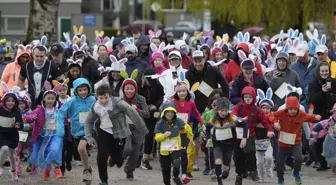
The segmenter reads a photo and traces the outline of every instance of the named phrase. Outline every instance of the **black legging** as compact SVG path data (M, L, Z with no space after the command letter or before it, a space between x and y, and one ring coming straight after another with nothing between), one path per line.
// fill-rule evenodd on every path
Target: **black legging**
M146 126L149 132L146 136L145 138L144 147L144 154L148 154L149 155L153 151L154 141L154 132L156 120L155 118L148 118L150 119L145 119Z

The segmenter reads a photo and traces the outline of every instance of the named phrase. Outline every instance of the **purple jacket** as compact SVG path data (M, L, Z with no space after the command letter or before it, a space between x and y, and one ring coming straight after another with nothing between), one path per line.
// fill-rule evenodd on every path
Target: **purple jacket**
M23 120L24 119L29 123L34 123L32 134L32 139L33 143L36 143L41 132L44 126L45 122L45 109L40 105L38 105L36 109L29 114L30 115L23 116Z

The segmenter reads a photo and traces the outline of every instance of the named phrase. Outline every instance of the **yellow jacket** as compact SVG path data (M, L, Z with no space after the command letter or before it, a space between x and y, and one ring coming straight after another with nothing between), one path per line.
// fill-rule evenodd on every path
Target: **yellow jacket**
M330 66L331 72L331 76L332 78L336 78L336 61L331 61L331 60L328 56L326 59L326 62L328 62Z

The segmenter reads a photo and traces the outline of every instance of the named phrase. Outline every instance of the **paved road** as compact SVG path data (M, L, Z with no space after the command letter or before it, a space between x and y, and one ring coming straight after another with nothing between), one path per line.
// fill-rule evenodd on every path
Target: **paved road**
M122 168L120 169L115 167L111 168L108 168L109 172L109 184L122 185L162 185L162 177L159 163L157 159L150 162L154 169L150 171L145 170L141 169L137 169L134 174L136 180L132 181L126 180L125 175ZM0 177L0 185L38 185L49 184L62 185L74 185L85 184L81 182L82 167L74 167L72 171L67 173L63 179L55 179L53 172L49 181L42 181L42 173L40 170L39 174L32 176L23 173L22 177L20 177L19 182L15 182L11 181L10 176L7 169L2 177ZM302 170L303 185L336 185L336 174L329 170L325 172L317 172L311 167L306 167L304 166ZM188 184L193 185L217 185L217 182L211 182L210 177L202 175L201 171L197 172L193 172L194 179ZM92 184L97 185L99 181L98 173L95 158L96 154L97 153L93 152L90 158L90 162L93 168L93 179ZM234 185L235 175L234 166L228 179L224 181L224 184L229 185ZM288 170L285 177L286 185L294 185L294 179ZM253 182L249 180L244 179L243 185L254 185L259 184ZM264 185L276 185L276 178L270 183L261 183ZM201 158L200 161L204 161ZM24 170L26 164L24 164Z

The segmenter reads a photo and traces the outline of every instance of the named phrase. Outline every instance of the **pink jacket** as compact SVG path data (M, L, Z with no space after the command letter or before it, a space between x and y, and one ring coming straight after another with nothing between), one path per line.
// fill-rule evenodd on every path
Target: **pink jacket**
M32 139L33 143L36 143L41 132L44 126L45 122L45 109L40 105L38 105L36 109L29 114L30 115L23 116L23 120L24 119L29 123L33 123Z

